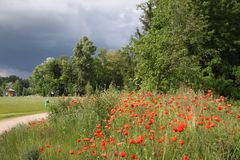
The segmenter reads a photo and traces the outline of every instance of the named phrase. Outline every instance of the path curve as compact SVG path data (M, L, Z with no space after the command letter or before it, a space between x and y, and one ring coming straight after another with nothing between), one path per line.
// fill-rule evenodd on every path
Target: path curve
M1 120L0 121L0 135L6 131L8 131L12 128L18 125L19 124L26 123L30 121L37 120L42 120L40 119L45 118L47 117L47 113L40 113L42 114L37 114L25 116L18 117L12 118Z

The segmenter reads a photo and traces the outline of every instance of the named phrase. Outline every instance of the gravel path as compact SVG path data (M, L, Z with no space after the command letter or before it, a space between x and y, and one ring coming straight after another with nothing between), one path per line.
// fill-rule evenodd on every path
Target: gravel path
M41 120L42 118L46 118L47 117L47 113L40 113L42 114L37 114L25 116L20 117L12 118L1 120L0 121L0 135L4 132L9 130L19 124L23 123L27 123L27 122L40 119Z

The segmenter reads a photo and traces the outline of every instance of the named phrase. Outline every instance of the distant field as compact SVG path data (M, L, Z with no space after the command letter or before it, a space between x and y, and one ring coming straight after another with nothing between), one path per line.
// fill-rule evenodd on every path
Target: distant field
M59 98L51 98L34 96L30 96L28 97L0 97L0 119L8 118L13 117L21 116L26 115L39 113L44 112L46 111L45 106L45 100L48 99L49 99L50 103L57 100Z

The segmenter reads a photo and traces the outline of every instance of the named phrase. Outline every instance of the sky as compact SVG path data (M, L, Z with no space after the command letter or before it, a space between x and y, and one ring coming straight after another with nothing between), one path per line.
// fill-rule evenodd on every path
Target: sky
M144 0L0 0L0 76L8 76L14 74L23 78L27 78L31 73L35 66L43 62L48 57L58 57L64 55L70 56L75 45L83 35L90 38L98 48L119 49L128 43L131 35L135 32L136 28L140 26L139 18L141 13L136 9L136 5L146 1Z

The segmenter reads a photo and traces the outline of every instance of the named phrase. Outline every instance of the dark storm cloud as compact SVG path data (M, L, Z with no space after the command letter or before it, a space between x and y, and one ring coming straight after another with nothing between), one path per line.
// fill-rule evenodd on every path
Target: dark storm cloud
M81 36L88 36L98 47L102 47L110 49L116 49L121 47L126 44L137 26L139 12L137 14L135 4L142 2L138 0L131 1L125 0L119 1L105 0L90 0L86 1L62 0L0 0L0 75L5 76L11 74L17 74L23 77L29 75L34 67L42 62L48 57L57 57L61 55L72 55L72 49Z

